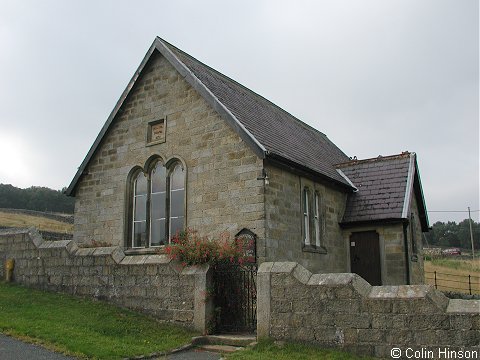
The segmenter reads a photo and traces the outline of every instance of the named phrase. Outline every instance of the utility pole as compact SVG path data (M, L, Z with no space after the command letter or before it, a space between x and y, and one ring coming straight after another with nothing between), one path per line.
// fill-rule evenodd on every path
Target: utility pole
M470 236L471 240L472 256L472 260L476 259L475 258L474 249L473 235L472 228L472 221L471 216L470 207L468 207L469 218Z

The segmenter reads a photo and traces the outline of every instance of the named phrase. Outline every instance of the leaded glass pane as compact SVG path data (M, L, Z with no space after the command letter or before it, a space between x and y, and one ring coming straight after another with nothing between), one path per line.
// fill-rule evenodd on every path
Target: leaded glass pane
M136 247L144 247L146 243L146 224L145 220L140 222L134 222L133 242L133 246Z
M182 165L176 165L171 175L170 176L170 189L172 190L183 189L185 185L185 176L184 171L181 166Z
M183 190L176 190L171 192L170 206L170 215L171 217L175 217L184 216L184 195L185 191Z
M184 218L182 217L178 217L180 218L171 218L170 229L170 237L172 237L178 233L184 230Z
M152 192L152 193L165 192L166 190L166 170L164 166L160 163L157 163L156 167L152 170L151 182Z
M165 218L166 216L165 206L166 204L166 193L164 192L162 193L155 193L151 195L151 218L154 219L158 219Z
M146 219L146 206L147 196L145 195L141 195L139 196L135 196L135 200L134 219L136 221L145 221Z
M166 231L165 227L166 225L166 221L165 219L162 219L158 220L152 220L151 227L151 246L155 246L164 245L166 242Z
M143 173L144 172L140 172L137 177L135 181L135 195L146 195L147 193L147 179Z

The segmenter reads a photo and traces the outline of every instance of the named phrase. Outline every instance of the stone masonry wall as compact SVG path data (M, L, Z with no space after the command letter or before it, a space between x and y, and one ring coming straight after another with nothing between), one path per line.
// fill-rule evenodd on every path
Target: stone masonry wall
M311 271L316 272L345 272L349 263L346 243L343 238L342 231L338 224L342 220L346 202L346 194L326 186L301 177L285 170L270 165L266 167L269 178L269 184L265 190L266 242L266 261L295 261L300 263ZM302 190L304 186L308 186L311 192L316 191L320 194L321 244L324 251L316 252L304 249L303 230Z
M403 225L401 224L391 224L389 225L380 225L364 226L349 228L344 230L344 238L346 243L349 244L351 234L354 232L371 231L376 231L379 235L380 259L382 285L402 285L407 283L405 264L404 240ZM351 271L350 264L350 254L348 254L348 264L347 271Z
M171 261L164 255L143 255L125 256L120 247L79 248L74 241L44 241L35 229L21 230L0 230L0 275L4 277L4 264L6 259L15 259L13 281L27 286L46 290L98 298L125 307L149 314L161 320L178 323L195 329L203 333L206 329L207 305L205 298L207 287L207 275L208 267L183 267Z
M480 300L449 299L431 286L424 285L372 287L358 275L349 273L327 274L313 274L297 263L287 262L261 263L257 278L257 314L257 336L314 343L323 346L340 348L357 353L391 359L391 348L399 348L403 358L423 350L429 357L423 358L448 358L438 352L446 349L453 351L468 351L477 357L480 353Z
M410 212L414 214L413 223L409 225L413 227L411 232L409 228L407 232L409 250L410 268L410 276L412 284L422 284L425 282L424 267L423 247L422 240L423 232L422 234L417 204L415 197L413 195L410 207ZM412 240L411 238L413 232L413 241L415 241L416 247L416 254L413 253L412 244Z
M127 176L134 166L143 167L150 156L157 155L165 160L176 158L184 161L187 175L186 202L186 225L199 231L200 235L217 236L226 230L232 236L243 228L248 228L257 234L260 242L264 237L264 197L263 180L256 180L261 174L263 163L217 113L182 77L164 57L156 52L147 64L142 75L136 83L90 162L76 189L74 240L78 243L88 243L93 240L124 246L128 235L124 234ZM154 145L146 145L147 122L166 118L166 142Z

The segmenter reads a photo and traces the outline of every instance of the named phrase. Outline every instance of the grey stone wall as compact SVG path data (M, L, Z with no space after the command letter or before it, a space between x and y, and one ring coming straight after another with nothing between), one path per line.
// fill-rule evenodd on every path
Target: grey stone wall
M406 270L405 265L405 254L403 226L402 224L391 224L389 225L379 225L352 227L344 230L344 240L346 244L349 244L350 237L353 232L372 231L376 231L379 235L380 257L381 274L382 284L385 285L400 285L407 284ZM348 262L347 271L351 271L350 264L350 254L348 248Z
M258 307L257 336L314 343L322 346L339 348L361 354L391 359L390 350L395 347L400 349L404 354L409 348L413 351L424 349L438 355L439 349L475 351L480 355L480 300L448 299L441 293L430 286L424 285L373 287L357 275L348 273L328 274L313 274L297 263L287 262L265 263L260 266L257 278Z
M164 255L141 255L125 256L122 249L117 247L79 248L73 240L57 241L44 241L34 229L22 230L0 230L0 275L4 277L4 264L6 259L15 259L15 265L13 278L15 282L31 287L47 290L97 298L152 315L161 320L177 323L194 328L202 333L206 331L209 306L206 296L209 284L208 267L183 267L177 263L173 262Z
M339 223L342 219L346 202L346 194L332 188L299 176L269 164L266 168L269 178L269 184L265 189L266 245L266 261L295 261L314 272L345 272L349 263L347 248L347 244L343 239L343 235ZM303 232L302 190L304 186L308 186L311 191L316 191L320 194L321 234L323 251L318 252L310 251L304 248Z
M232 235L243 228L248 228L257 234L260 241L264 238L264 198L263 181L256 178L261 175L263 163L227 124L187 82L182 78L165 58L157 53L146 66L144 75L138 80L110 128L86 170L88 174L82 176L75 193L76 200L75 209L74 240L78 243L89 243L93 240L123 246L126 239L124 231L127 177L131 169L136 166L142 167L151 156L157 155L166 160L176 157L184 161L187 170L186 209L186 225L199 231L200 235L217 235L226 231ZM166 142L146 146L147 122L166 118Z
M414 214L413 223L408 226L413 226L413 231L411 232L409 228L407 233L408 239L410 267L410 279L412 284L424 284L425 280L424 273L424 266L423 245L422 240L423 232L422 234L417 204L416 200L413 195L410 208L410 212ZM413 240L416 245L416 253L413 253L412 244L412 232L413 234Z

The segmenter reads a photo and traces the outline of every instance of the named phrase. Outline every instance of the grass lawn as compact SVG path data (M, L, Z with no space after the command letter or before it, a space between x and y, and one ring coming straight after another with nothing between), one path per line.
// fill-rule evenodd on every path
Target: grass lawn
M72 296L34 290L15 285L0 283L0 332L41 344L49 348L68 354L84 358L99 359L117 359L173 349L190 342L194 333L182 328L167 324L162 324L148 317L98 301L93 301Z
M35 226L38 230L65 233L73 233L73 224L71 224L40 216L29 215L23 214L4 212L0 211L0 226L17 227L22 228Z
M339 351L322 349L317 347L292 343L285 343L284 345L280 346L271 341L260 341L255 347L227 355L227 360L258 360L263 359L286 360L306 360L321 359L342 360L365 359L369 359L371 358L358 356L348 353Z
M430 264L436 266L463 271L467 272L473 275L473 274L480 275L480 260L478 257L474 260L469 260L457 259L453 257L451 258L436 258L425 262Z

